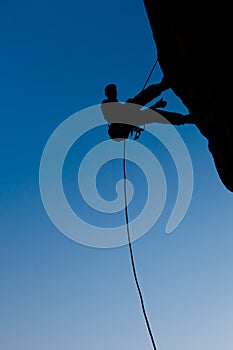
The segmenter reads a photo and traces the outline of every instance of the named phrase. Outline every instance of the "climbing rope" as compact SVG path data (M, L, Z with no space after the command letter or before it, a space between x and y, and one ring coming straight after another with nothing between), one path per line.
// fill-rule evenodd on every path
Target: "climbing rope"
M153 73L156 66L158 62L158 56L157 58L151 70L151 71L148 76L146 80L142 90L144 90L146 87L150 78Z
M126 171L126 139L124 139L124 144L123 165L124 187L125 217L128 242L128 243L130 254L131 264L134 278L137 289L139 296L142 310L145 321L150 337L152 344L154 350L157 350L155 342L148 318L145 308L143 297L143 295L138 281L135 264L132 246L130 234L129 223L128 210L127 191L126 182L127 178ZM158 58L157 58L147 78L143 87L143 91L145 89L150 78L157 64L158 60Z
M154 350L157 350L149 322L145 308L143 297L140 286L138 281L135 264L134 259L133 251L131 241L129 226L128 210L127 193L126 182L127 178L126 171L126 140L124 140L124 152L123 163L124 183L124 191L125 211L126 227L127 231L128 243L130 254L131 262L133 273L134 278L139 295L140 300L143 313L147 328L151 339L152 345Z
M149 80L155 69L158 62L158 56L147 78L142 89L143 90L145 89L147 85ZM143 129L142 127L139 131L139 137L142 130L143 132L145 129L145 123L143 127Z

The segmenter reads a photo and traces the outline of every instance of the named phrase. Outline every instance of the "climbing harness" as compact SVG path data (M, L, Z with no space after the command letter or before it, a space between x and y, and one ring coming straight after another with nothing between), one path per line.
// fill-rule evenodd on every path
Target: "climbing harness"
M128 211L127 190L126 184L127 180L126 167L126 139L124 139L124 143L123 164L124 186L124 202L126 226L128 242L129 249L132 269L135 282L139 296L142 310L143 314L149 334L153 348L154 350L158 350L157 349L153 335L145 308L143 297L143 295L138 281L135 264L132 246L130 234L129 223ZM154 64L150 73L144 85L143 90L146 86L155 68L158 61L157 57L155 64ZM139 138L139 137L141 133L144 129L141 128L137 128L141 130L136 130L136 134L134 138L134 140Z

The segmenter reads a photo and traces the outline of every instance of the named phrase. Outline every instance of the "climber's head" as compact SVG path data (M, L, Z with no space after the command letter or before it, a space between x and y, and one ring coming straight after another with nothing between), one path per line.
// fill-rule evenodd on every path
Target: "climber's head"
M111 83L112 84L108 84L105 88L105 95L111 103L112 102L116 102L117 100L117 86L115 84Z

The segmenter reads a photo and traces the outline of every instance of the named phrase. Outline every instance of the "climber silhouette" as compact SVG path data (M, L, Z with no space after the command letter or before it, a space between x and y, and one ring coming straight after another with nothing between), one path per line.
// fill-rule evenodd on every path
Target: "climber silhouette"
M135 97L127 99L125 103L119 103L117 96L117 85L112 83L107 85L104 91L107 98L102 101L101 108L104 117L109 124L108 133L111 139L118 141L126 139L136 131L135 140L139 137L142 130L143 130L140 126L156 122L164 124L182 125L186 123L192 123L192 118L189 114L185 116L179 113L172 112L161 110L168 104L162 98L150 107L143 108L150 102L157 97L164 91L168 89L169 87L164 77L159 84L153 84L139 92Z

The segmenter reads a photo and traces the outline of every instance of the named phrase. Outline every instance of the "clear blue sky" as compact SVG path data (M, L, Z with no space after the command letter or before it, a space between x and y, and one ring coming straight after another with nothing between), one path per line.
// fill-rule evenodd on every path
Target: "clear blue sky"
M142 1L73 1L10 1L2 0L0 6L1 53L0 57L1 121L1 190L0 194L1 214L0 257L0 348L6 350L106 350L143 350L152 349L142 314L131 270L128 247L124 246L110 249L98 249L79 244L69 239L54 226L44 209L39 190L39 168L42 152L51 133L67 118L78 111L101 102L105 85L110 82L118 83L120 101L133 96L141 89L156 58L156 50ZM165 235L165 227L174 203L177 183L175 172L166 174L168 182L168 199L164 210L156 225L133 245L139 280L144 294L146 307L156 341L158 350L197 350L232 350L233 302L232 256L233 246L233 195L224 187L219 178L207 146L207 141L193 125L177 127L189 151L192 160L194 173L194 191L189 210L178 228L170 235ZM64 179L67 195L74 204L77 187L74 176L77 166L74 153L64 170ZM114 182L122 170L119 162L100 172L100 187L110 193ZM129 175L136 181L135 192L137 206L144 197L146 188L140 180L145 180L139 171L129 164ZM168 109L186 113L186 109L181 102L170 90L162 95L168 100ZM77 158L99 140L97 132L83 143ZM158 64L150 82L156 83L161 79L162 73ZM144 133L139 141L148 146L150 138ZM163 154L158 144L154 149L158 157ZM106 217L97 219L103 226ZM101 129L102 140L106 137ZM166 163L161 156L161 164Z

